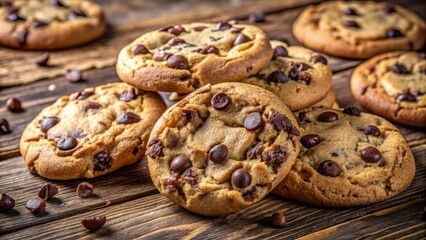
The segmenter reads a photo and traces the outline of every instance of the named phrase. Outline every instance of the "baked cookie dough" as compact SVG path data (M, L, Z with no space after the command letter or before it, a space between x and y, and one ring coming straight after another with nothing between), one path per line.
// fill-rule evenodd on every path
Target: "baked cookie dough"
M295 113L300 125L301 140L301 150L295 163L290 172L284 180L273 192L284 197L311 203L316 205L332 207L368 205L390 198L400 193L410 185L415 173L415 162L411 150L397 128L381 117L361 112L353 106L340 110L319 107L315 107L299 111Z
M396 52L386 53L375 57L363 63L355 69L351 79L351 89L354 96L361 104L373 112L395 122L420 127L426 127L426 53L410 52L401 52Z
M316 103L313 105L311 106L322 106L330 108L339 108L339 107L336 101L335 91L332 89L330 89L326 96L320 101Z
M207 85L192 93L166 111L156 124L151 134L147 151L149 171L153 182L161 193L179 205L193 212L210 216L221 216L241 210L259 201L281 181L291 168L299 151L299 133L297 123L291 111L273 94L261 88L243 83L222 83L217 85Z
M242 82L258 86L267 89L276 95L293 111L299 110L311 106L325 98L331 88L332 72L327 66L328 60L323 56L313 52L305 48L297 46L289 46L285 43L276 40L272 40L271 44L274 50L272 59L265 67L256 74L242 81Z
M195 23L173 26L146 33L121 50L116 66L119 77L124 81L142 90L188 93L207 84L216 84L222 82L240 81L256 73L267 64L272 55L272 49L264 32L255 26L238 24L230 24L225 22L217 23Z
M91 178L106 174L133 163L141 159L145 153L147 141L155 122L167 108L157 93L140 91L125 83L111 83L82 91L58 99L54 104L42 110L40 114L27 126L23 133L20 143L20 150L29 171L49 179L61 180L81 178Z
M293 33L297 39L310 48L341 57L364 59L386 52L398 50L417 50L421 49L425 42L426 27L425 22L414 13L404 8L394 4L388 3L379 3L368 1L330 1L314 6L310 6L305 9L298 18L293 25Z
M99 37L105 32L106 26L106 22L103 11L100 6L90 1L84 0L15 0L11 1L0 1L0 44L9 47L25 49L55 49L71 47L83 44L91 41Z

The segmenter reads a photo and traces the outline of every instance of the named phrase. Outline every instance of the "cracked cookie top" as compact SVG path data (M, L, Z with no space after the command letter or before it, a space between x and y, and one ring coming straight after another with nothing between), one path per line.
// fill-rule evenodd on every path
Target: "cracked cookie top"
M274 50L272 58L270 62L256 74L246 79L242 80L242 82L258 86L267 89L276 95L293 111L308 107L324 99L331 88L331 83L332 75L331 71L327 66L328 60L323 56L313 52L305 48L297 46L291 46L279 41L274 40L270 42Z
M369 109L374 112L391 120L410 125L422 127L426 126L426 54L415 52L393 52L377 56L367 61L356 68L352 76L351 83L352 92L356 99Z
M314 6L310 6L305 9L295 22L293 26L293 32L296 38L307 46L337 56L352 58L368 58L386 52L397 50L417 50L421 48L425 42L426 26L423 20L414 13L404 8L394 4L386 3L379 3L368 1L331 1Z
M223 82L239 81L257 73L270 59L272 55L272 50L264 31L254 26L238 24L232 24L225 22L218 23L195 23L172 26L145 33L127 46L122 49L119 55L117 63L117 71L120 78L132 85L144 90L188 93L207 84L215 84Z
M156 120L160 117L166 108L162 100L156 93L140 91L124 83L111 83L82 91L58 99L54 104L44 109L40 113L26 128L23 133L20 144L21 153L30 172L38 174L46 178L62 180L62 179L91 178L111 172L125 165L131 164L142 158L145 152L147 140Z
M289 109L273 94L263 89L251 85L240 83L223 83L216 85L208 85L201 88L189 95L166 111L156 124L149 140L147 153L149 170L154 183L161 193L180 205L191 211L204 215L217 216L229 214L250 206L261 199L281 181L291 168L299 150L299 133L297 123Z
M409 147L397 128L384 119L377 116L360 112L356 107L348 107L342 110L332 109L321 107L313 107L294 113L300 125L301 143L301 149L296 161L290 172L284 180L273 192L279 195L323 206L349 206L366 205L385 200L398 194L408 187L415 175L415 164L413 156Z
M90 1L82 0L17 0L11 1L5 0L0 2L0 44L7 46L16 48L35 49L53 49L71 47L85 43L95 39L104 33L106 25L104 14L100 6Z

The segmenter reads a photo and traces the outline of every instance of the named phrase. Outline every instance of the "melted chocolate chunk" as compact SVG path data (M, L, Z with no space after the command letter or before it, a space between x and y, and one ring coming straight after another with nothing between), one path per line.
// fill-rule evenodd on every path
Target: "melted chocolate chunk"
M150 53L148 49L143 45L138 44L138 45L133 46L131 49L131 50L133 54L133 55L137 55L146 54Z
M94 157L94 163L93 170L96 171L103 171L106 169L111 167L111 164L112 158L109 153L108 153L104 151L97 153Z
M222 31L227 30L232 28L232 25L226 22L220 22L216 24L211 31L214 32L218 31Z
M268 122L272 123L277 131L279 131L283 130L291 135L295 135L298 136L300 135L299 131L295 128L289 119L289 118L276 111L272 111L272 112L268 118Z
M264 151L262 155L262 158L266 165L271 166L274 171L277 172L278 168L280 168L282 164L286 161L289 155L285 150L285 148L280 146L281 145L273 145L271 150Z
M47 131L61 121L60 120L60 119L56 117L47 117L43 119L40 122L39 126L42 132L47 133Z
M157 138L154 138L148 142L148 149L146 153L149 156L153 158L161 157L164 156L162 151L163 149L163 144L161 140Z
M278 57L288 57L288 53L287 49L283 46L278 46L274 48L272 60L274 60Z
M121 93L119 97L119 100L126 102L129 102L136 99L138 94L137 93L136 89L134 88L129 89L131 90L126 90Z
M140 121L142 119L137 114L130 112L125 112L121 114L120 114L117 119L117 123L120 124L132 124Z
M186 31L183 27L179 26L173 26L175 27L170 27L161 29L160 31L165 31L169 33L177 36L184 32L186 32Z
M186 170L192 166L192 164L190 160L187 156L181 155L179 155L172 160L170 164L170 170L180 175L184 173Z
M315 134L308 134L301 137L300 141L303 146L307 148L311 148L317 145L321 142L319 135Z
M245 192L242 196L243 197L245 201L253 201L256 197L258 195L257 191L258 193L256 186L255 186L249 191Z
M403 35L400 30L396 29L389 29L386 33L387 37L390 38L395 38L402 37Z
M42 21L35 19L31 22L31 28L38 28L43 27L48 25L48 24Z
M87 111L91 109L97 109L101 108L101 105L99 103L91 101L89 101L85 103L84 106L84 110Z
M332 177L336 177L340 175L341 169L339 165L335 162L331 160L328 160L321 162L319 166L317 171L322 175Z
M310 62L317 63L321 63L325 65L329 64L328 63L328 61L324 56L320 55L315 55L311 57Z
M210 160L218 164L220 164L226 160L228 155L228 149L226 145L224 144L218 144L216 145L210 149L208 156L209 160Z
M239 34L236 38L233 43L233 46L236 46L247 42L252 41L249 37L243 34Z
M398 94L395 99L399 101L417 102L415 101L417 101L416 96L415 96L411 93L409 89L405 89L402 93Z
M87 17L87 15L83 10L79 9L74 9L76 10L71 10L68 14L68 19L75 19L79 17Z
M263 124L262 117L261 113L257 112L253 112L249 114L248 114L246 118L244 119L244 123L243 123L245 128L250 131L259 129Z
M214 54L218 55L219 53L219 49L214 46L206 46L206 47L200 50L199 53L204 54Z
M254 159L260 159L262 158L262 154L264 150L264 145L263 147L262 143L258 143L257 145L247 150L246 154L246 158L249 160Z
M344 12L345 15L352 16L357 16L359 15L355 9L350 7L348 7Z
M338 120L338 116L335 112L327 111L325 112L324 112L319 115L318 116L317 120L321 122L333 122L337 120Z
M75 98L75 100L83 100L89 97L94 94L94 91L81 91L83 92L78 92Z
M288 82L288 78L286 74L283 71L277 70L275 71L274 71L270 74L269 75L266 80L269 82L281 83L285 83Z
M387 3L383 6L382 10L384 10L382 11L388 14L396 12L395 5Z
M363 134L375 136L380 136L381 134L381 133L378 127L377 127L373 125L367 125L364 129L363 131L365 133Z
M51 0L50 3L50 5L56 7L60 7L67 8L67 6L63 3L61 2L63 1L57 0Z
M219 110L223 110L227 108L230 102L230 99L228 95L224 93L220 92L218 92L213 96L211 100L211 104L215 109Z
M182 39L176 37L171 39L167 42L168 45L173 46L185 43L187 43Z
M60 150L70 150L74 148L78 145L78 141L75 139L71 137L67 137L65 138L61 138L57 143L57 148Z
M349 106L351 107L345 107L343 111L343 113L347 114L351 116L360 116L361 113L359 109L353 106Z
M189 69L190 67L188 61L184 56L178 55L172 55L174 56L170 56L167 60L167 67L175 69Z
M172 56L173 56L173 54L165 52L156 52L155 54L154 52L153 59L153 60L158 61L162 61L166 60Z
M408 69L402 64L396 63L392 65L391 70L393 73L398 74L405 75L403 74L408 74L410 73Z
M207 28L206 26L195 26L197 27L193 27L193 30L198 32L203 30Z
M343 22L343 26L349 28L359 29L360 27L356 21L354 20L346 20Z

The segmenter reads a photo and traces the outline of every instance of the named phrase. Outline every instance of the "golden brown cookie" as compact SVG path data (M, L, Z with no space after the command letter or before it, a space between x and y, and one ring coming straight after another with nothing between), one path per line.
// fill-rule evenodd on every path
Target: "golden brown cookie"
M415 173L415 162L411 151L404 138L396 127L381 117L361 112L352 106L341 110L319 107L315 107L300 111L294 114L299 120L301 136L301 150L295 163L285 180L272 192L281 196L311 203L317 205L333 207L342 206L355 206L372 204L392 197L400 193L410 185Z
M338 108L338 105L336 101L335 92L333 89L330 89L326 96L320 101L314 104L313 106L322 106L332 108Z
M242 82L258 86L267 89L276 95L293 111L299 110L311 106L325 98L331 88L332 72L327 66L327 59L323 56L313 52L305 48L297 46L290 46L280 41L272 40L271 44L274 50L272 60L256 74L246 79L242 80Z
M356 68L352 76L351 83L351 89L354 96L361 104L373 112L393 121L414 126L422 127L426 127L426 54L414 52L392 52L377 56L365 62Z
M20 150L29 171L49 179L55 179L60 180L82 178L91 178L106 174L133 163L141 159L145 152L147 140L156 120L160 117L166 108L160 97L156 93L137 90L126 83L111 83L82 91L60 98L52 105L42 110L40 114L27 126L23 133L20 144Z
M0 1L0 44L9 47L27 49L54 49L71 47L83 44L91 41L99 37L105 32L106 26L106 21L102 10L100 6L90 1L84 0L15 0L11 1Z
M151 134L147 149L148 164L152 180L161 193L179 205L199 214L211 216L219 216L229 214L245 208L259 201L281 181L291 168L299 150L299 133L296 121L291 112L275 95L261 88L243 83L223 83L216 85L207 85L192 93L166 111L156 124Z
M377 3L369 1L330 1L314 6L310 6L305 9L298 18L293 25L293 33L297 39L310 48L338 56L342 57L364 59L386 52L398 50L417 50L421 49L425 42L426 27L425 22L414 13L400 6L388 3Z
M270 59L272 55L272 49L264 32L255 26L236 24L232 25L226 22L215 23L193 23L169 27L146 33L127 46L122 49L119 55L116 68L119 76L123 81L143 90L188 93L207 84L216 84L222 82L239 81L258 72Z

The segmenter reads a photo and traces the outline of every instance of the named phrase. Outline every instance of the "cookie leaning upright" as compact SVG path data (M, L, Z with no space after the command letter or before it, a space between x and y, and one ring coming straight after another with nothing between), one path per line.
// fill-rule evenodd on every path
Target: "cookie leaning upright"
M125 83L111 83L62 97L52 105L44 109L40 113L24 130L20 143L20 150L29 171L49 179L61 180L81 178L93 178L116 170L122 167L133 163L141 159L145 153L147 140L156 120L160 117L166 108L160 96L156 93L140 91Z
M310 6L305 9L297 19L293 25L293 33L298 40L308 47L334 55L342 57L364 59L386 52L398 50L416 50L421 49L425 42L426 27L425 22L414 13L400 6L388 3L378 3L367 1L330 1L314 6Z
M355 69L351 79L351 89L354 96L361 104L373 112L393 121L414 126L422 127L426 127L426 53L410 52L392 52L377 56L361 64Z
M4 1L0 3L0 44L8 47L28 49L54 49L71 47L83 44L93 40L99 37L105 32L106 26L106 21L102 10L100 6L90 1L84 0L16 0L12 1Z
M215 84L223 82L239 81L256 73L269 61L272 55L272 49L264 32L255 26L236 24L232 25L225 22L215 23L192 23L169 27L146 33L121 50L116 66L119 77L124 81L136 87L144 90L189 93L206 84Z
M392 197L400 193L410 185L415 173L415 161L409 146L397 128L383 118L371 114L361 113L355 107L350 107L340 110L318 107L313 107L295 113L299 121L301 138L301 149L295 164L285 180L272 192L281 196L311 203L317 205L334 207L339 206L355 206L372 204Z
M179 205L199 214L214 216L219 216L229 214L247 207L259 201L281 181L291 168L299 151L299 133L297 123L289 109L275 95L261 88L241 83L222 83L213 86L209 85L203 87L192 93L166 111L156 124L151 134L147 149L148 164L152 180L161 193Z
M289 46L281 41L272 40L271 44L274 50L272 60L256 74L246 79L242 80L242 82L258 86L270 91L280 98L292 111L294 111L311 106L319 102L326 97L329 92L332 91L332 72L327 66L328 61L325 57L302 47L296 46Z

